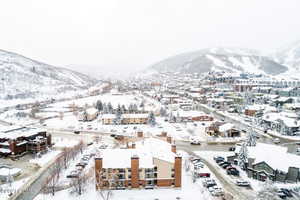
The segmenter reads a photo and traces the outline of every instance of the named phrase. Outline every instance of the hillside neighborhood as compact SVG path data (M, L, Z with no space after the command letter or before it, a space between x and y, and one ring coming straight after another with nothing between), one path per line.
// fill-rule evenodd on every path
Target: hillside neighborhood
M169 72L163 72L145 79L136 77L126 81L106 82L89 90L81 97L20 105L16 105L14 110L2 109L0 142L1 165L0 172L1 182L2 198L17 199L23 196L36 199L60 199L67 195L75 197L93 198L99 196L104 199L121 199L120 195L130 196L127 190L140 194L137 190L153 190L153 198L161 196L161 191L174 190L174 199L187 199L190 192L196 192L208 199L251 199L269 187L279 188L275 195L296 199L300 197L298 192L300 176L300 120L298 111L299 97L298 89L300 81L276 80L269 81L264 77L247 74L236 75L223 72L210 72L206 74L180 74ZM14 186L17 190L10 190Z

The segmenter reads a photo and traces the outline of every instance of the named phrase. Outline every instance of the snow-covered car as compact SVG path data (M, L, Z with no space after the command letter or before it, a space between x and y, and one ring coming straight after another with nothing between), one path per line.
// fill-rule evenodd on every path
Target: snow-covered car
M237 180L236 183L237 186L248 187L250 186L250 182L249 181L241 180Z
M216 196L219 197L224 195L224 190L223 192L222 188L216 188L212 193L211 191L212 196Z
M199 140L193 139L195 140L191 140L190 144L195 145L201 145L201 144L200 140Z
M276 138L272 141L276 144L279 144L280 143L280 139L278 138Z
M66 176L68 178L78 178L79 176L80 171L76 170L74 170L70 172L71 173Z
M211 187L212 187L217 185L214 179L205 179L202 183L204 187L208 188Z

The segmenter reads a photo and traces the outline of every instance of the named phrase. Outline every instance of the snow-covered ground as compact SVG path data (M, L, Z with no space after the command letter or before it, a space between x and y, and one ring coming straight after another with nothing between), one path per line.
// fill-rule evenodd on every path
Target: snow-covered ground
M41 167L42 167L48 163L52 160L53 160L62 152L58 150L51 150L46 153L47 154L42 154L41 157L39 157L32 159L28 162L33 163L34 163L40 166Z

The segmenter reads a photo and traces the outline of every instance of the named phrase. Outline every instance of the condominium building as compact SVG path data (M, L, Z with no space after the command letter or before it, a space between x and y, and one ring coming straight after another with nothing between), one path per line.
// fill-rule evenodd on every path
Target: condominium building
M181 176L182 158L176 152L176 146L158 138L147 138L149 139L144 139L133 144L131 148L125 149L107 149L102 151L100 155L95 158L96 189L105 188L117 189L136 188L146 188L169 187L181 187Z

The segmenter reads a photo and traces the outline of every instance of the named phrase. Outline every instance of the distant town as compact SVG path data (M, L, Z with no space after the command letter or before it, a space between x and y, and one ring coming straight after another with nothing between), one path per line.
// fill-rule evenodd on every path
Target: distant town
M82 197L88 199L128 199L133 196L140 199L146 194L154 199L163 199L166 193L174 199L193 199L194 194L204 199L252 199L270 192L278 198L299 199L300 133L300 101L300 81L276 79L248 73L238 74L216 71L212 71L202 74L183 74L171 72L162 72L147 77L137 76L126 81L105 81L73 97L52 99L3 107L0 116L0 161L0 196L4 199L57 199Z

